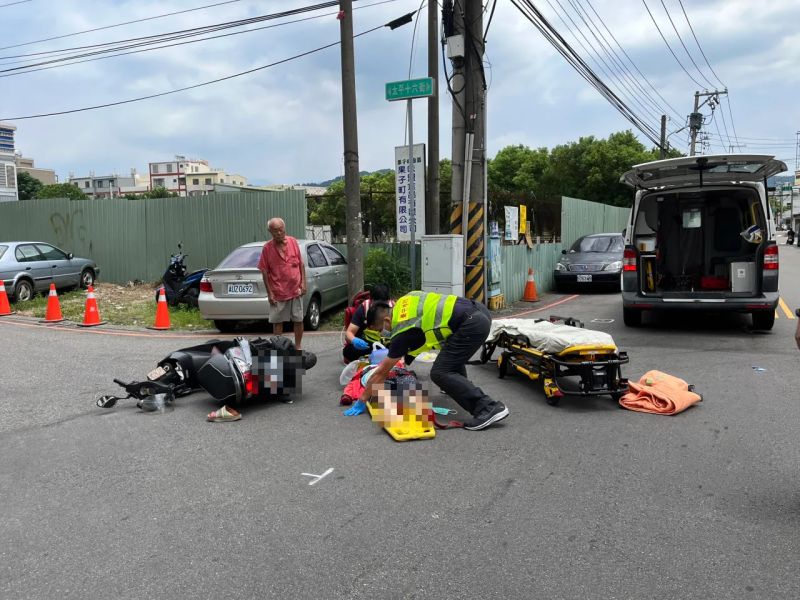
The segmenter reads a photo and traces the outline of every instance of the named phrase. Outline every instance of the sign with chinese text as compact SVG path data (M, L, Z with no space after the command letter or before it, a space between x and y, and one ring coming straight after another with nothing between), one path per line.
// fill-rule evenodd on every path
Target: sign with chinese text
M519 225L519 211L517 206L505 206L505 232L504 239L508 241L518 241Z
M414 182L410 181L408 146L395 147L396 200L397 241L410 241L412 226L417 239L425 233L425 144L415 144L413 153L414 169ZM412 219L412 206L409 192L413 183L414 187L414 207Z
M433 78L423 78L410 80L391 82L385 84L386 101L404 100L423 97L429 97L435 95L435 83Z

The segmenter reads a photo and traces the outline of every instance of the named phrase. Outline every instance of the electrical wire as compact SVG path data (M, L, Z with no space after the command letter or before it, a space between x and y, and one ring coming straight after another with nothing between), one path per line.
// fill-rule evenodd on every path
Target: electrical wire
M494 15L497 4L497 0L494 0L489 16L487 24L483 34L483 40L485 45L488 34L489 29ZM488 3L487 6L488 8Z
M705 89L705 87L694 78L678 58L657 23L645 0L642 1L654 25L658 31L662 39L673 57L689 78L699 87Z
M11 6L29 2L33 0L19 0L17 1L0 5L0 8L3 8Z
M710 63L701 46L686 12L681 0L678 0L681 9L700 52L704 59L706 64L714 76L720 83L722 85L727 88L727 87L714 70Z
M100 60L133 54L190 44L268 29L284 26L321 18L338 14L338 11L296 19L275 24L252 28L251 29L197 39L179 42L146 48L139 49L80 60L74 60L67 63L28 69L24 71L4 74L0 74L0 78L16 76L50 69L59 68ZM364 9L383 4L395 2L398 0L383 0L370 4L355 7L354 10ZM0 73L5 73L1 69Z
M176 39L181 39L218 31L304 13L311 12L338 5L337 0L330 0L326 2L280 12L262 15L255 17L182 30L151 36L130 39L62 50L54 52L65 52L69 50L85 50L107 46L118 46L116 47L76 54L70 57L62 57L3 70L12 71L105 53L169 41ZM16 58L23 55L3 57L1 58ZM119 46L130 42L136 42L125 46Z
M95 28L72 33L60 35L7 46L0 47L0 50L15 48L70 37L123 26L167 17L205 9L222 5L235 3L243 0L227 0L217 3L158 15Z
M592 0L586 0L589 7L627 59L631 65L653 91L673 113L677 118L678 122L685 118L665 99L654 85L648 79L631 58L606 24L605 22L595 9L591 1Z
M68 110L14 117L0 117L0 121L15 121L69 114L122 105L169 95L198 88L233 79L295 60L340 45L341 41L336 41L281 60L230 75L188 86L154 94L114 102ZM364 31L353 36L354 39L368 34L387 26L383 24Z
M670 13L665 4L664 0L660 0L665 12L672 27L675 32L678 39L695 68L700 75L709 85L711 90L715 85L709 80L698 66L683 40L672 18Z
M656 146L660 145L659 134L638 115L606 85L554 27L549 22L530 0L511 0L512 4L523 14L567 62L619 112L627 120Z

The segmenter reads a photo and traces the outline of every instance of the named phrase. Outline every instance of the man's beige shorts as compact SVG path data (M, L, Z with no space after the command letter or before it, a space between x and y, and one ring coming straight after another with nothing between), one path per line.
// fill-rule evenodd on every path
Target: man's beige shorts
M302 296L283 302L279 301L274 305L270 305L269 319L269 323L298 322L302 322L304 318L304 314Z

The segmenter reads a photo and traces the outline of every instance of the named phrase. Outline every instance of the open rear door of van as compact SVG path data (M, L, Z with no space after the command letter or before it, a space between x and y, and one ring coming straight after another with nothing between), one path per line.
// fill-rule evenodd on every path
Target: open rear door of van
M767 178L787 170L786 163L775 159L773 155L708 155L684 157L651 162L635 165L620 178L620 182L638 189L655 189L679 187L690 185L709 185L736 182L764 182Z

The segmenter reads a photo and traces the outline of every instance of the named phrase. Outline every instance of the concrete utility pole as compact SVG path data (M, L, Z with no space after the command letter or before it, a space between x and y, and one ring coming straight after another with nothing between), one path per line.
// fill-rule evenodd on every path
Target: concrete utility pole
M717 105L720 103L719 96L723 94L728 94L727 89L721 91L715 90L711 92L705 92L701 93L697 91L695 93L693 112L689 115L689 125L691 132L690 157L695 155L697 135L701 128L703 123L703 115L699 112L700 108L714 99ZM700 97L705 97L705 100L700 104ZM714 105L712 103L712 111Z
M350 299L364 287L362 234L361 225L362 218L361 209L356 100L352 6L352 0L340 0L340 11L341 55L343 112L343 129L345 172L346 228L348 259L348 291Z
M466 133L465 111L464 44L464 16L462 2L458 2L454 5L452 0L444 0L443 9L443 19L445 23L445 35L448 41L448 56L451 60L453 69L450 82L453 101L452 112L452 146L451 161L452 165L451 208L461 206L464 201L464 165ZM460 224L452 229L457 233L461 233Z
M660 144L660 159L665 159L667 151L666 140L666 132L667 116L662 114L661 119Z
M438 92L428 98L428 160L427 185L428 197L426 201L426 232L430 234L440 234L440 215L439 138L439 96ZM428 2L428 74L435 82L439 82L438 67L438 2Z

